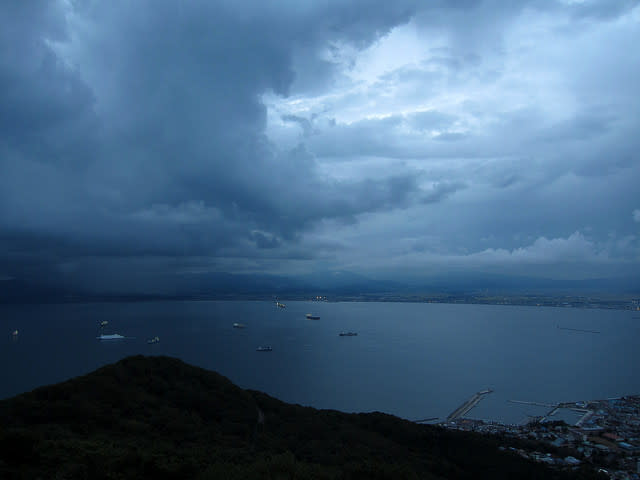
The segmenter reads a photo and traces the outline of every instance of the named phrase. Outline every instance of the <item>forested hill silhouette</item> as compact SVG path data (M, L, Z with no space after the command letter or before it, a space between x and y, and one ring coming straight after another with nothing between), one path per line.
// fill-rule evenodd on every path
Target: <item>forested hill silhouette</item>
M507 439L445 430L439 427L420 425L383 413L350 414L288 404L260 392L241 389L219 374L189 365L175 358L134 356L65 382L41 388L0 402L0 479L66 478L77 479L153 478L158 479L261 478L376 479L500 478L542 479L599 478L588 470L572 471L553 470L497 448L509 444Z

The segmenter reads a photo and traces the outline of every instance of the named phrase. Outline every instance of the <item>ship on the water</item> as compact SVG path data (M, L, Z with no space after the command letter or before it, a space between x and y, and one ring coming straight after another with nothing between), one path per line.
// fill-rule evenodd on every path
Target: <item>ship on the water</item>
M97 337L96 338L100 340L113 340L124 339L125 337L121 335L116 333L117 334L104 334Z

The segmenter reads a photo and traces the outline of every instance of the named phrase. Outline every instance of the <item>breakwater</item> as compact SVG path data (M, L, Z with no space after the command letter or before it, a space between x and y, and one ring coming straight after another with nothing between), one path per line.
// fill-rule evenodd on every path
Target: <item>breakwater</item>
M447 417L446 421L449 422L454 420L465 415L472 409L477 405L484 396L493 392L490 388L476 393L456 409Z

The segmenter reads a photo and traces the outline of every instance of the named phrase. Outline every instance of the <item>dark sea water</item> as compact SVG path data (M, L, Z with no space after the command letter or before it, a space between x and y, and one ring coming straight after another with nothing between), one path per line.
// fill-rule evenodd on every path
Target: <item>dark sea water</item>
M278 309L273 302L197 302L108 303L45 305L0 305L0 397L4 398L83 374L132 354L169 355L225 375L241 387L261 390L287 402L352 412L381 411L412 419L446 416L475 392L488 388L494 389L467 416L516 423L543 412L540 408L510 403L509 399L550 403L640 394L640 321L629 311L561 308L400 303L355 303L287 302L287 309ZM97 341L100 321L109 320L105 333L117 333L134 338L112 341ZM338 337L339 331L358 331L358 337ZM273 346L273 352L256 352L259 345ZM321 316L320 320L306 320L306 312ZM600 331L588 333L560 329L556 327ZM159 344L146 344L147 338L160 337ZM232 328L234 321L248 325L245 329ZM10 333L17 328L20 333L15 340Z

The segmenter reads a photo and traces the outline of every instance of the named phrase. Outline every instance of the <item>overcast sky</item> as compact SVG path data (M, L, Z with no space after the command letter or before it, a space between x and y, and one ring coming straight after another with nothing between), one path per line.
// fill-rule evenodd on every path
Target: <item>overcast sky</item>
M486 272L561 278L585 278L625 275L640 271L640 5L632 0L429 1L387 0L177 1L43 1L1 1L0 10L0 278L61 278L95 287L143 285L162 274L192 275L215 271L282 274L345 270L377 278L420 278L446 272Z

